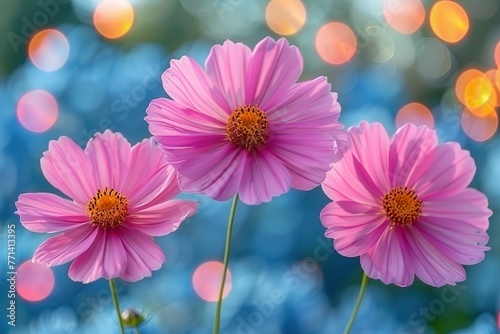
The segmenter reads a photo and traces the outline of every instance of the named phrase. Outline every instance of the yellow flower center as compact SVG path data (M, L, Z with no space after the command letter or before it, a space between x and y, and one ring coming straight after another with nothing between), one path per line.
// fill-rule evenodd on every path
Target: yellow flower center
M414 190L409 189L406 187L399 187L390 191L383 199L383 207L386 214L393 224L397 224L402 226L406 225L410 225L416 221L420 217L423 208L421 199L419 200Z
M240 147L245 148L250 151L265 144L266 140L269 136L269 122L265 113L256 106L250 105L237 108L231 113L226 127L227 139Z
M104 190L98 189L97 194L90 199L86 207L86 211L92 221L91 223L92 227L99 226L105 229L109 227L113 229L123 224L127 215L128 199L116 190L105 187Z

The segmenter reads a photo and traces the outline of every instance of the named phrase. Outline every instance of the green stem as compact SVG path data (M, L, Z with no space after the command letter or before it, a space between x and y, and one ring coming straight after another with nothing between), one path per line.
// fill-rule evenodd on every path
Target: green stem
M224 289L229 259L231 243L231 237L232 233L233 225L238 199L238 195L236 194L232 201L228 222L226 237L225 246L223 265L223 270L222 279L220 287L217 306L216 311L215 322L213 332L213 334L218 334L220 326L220 320L222 304L222 300Z
M121 318L121 314L118 301L118 297L116 291L114 281L113 279L110 279L109 282L110 289L114 305L117 315L120 327L120 333L122 334L126 333L124 331L124 327L123 322Z
M137 334L141 334L138 326L134 327L134 333Z
M348 334L350 332L351 328L353 325L355 320L362 300L365 292L368 280L368 279L367 275L363 272L362 280L360 288L356 302L353 310L348 323L344 331L344 334Z

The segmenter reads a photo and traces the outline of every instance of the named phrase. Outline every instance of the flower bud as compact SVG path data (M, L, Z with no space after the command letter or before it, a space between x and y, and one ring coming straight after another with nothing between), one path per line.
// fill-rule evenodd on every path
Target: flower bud
M126 327L136 327L140 324L145 320L145 318L142 314L137 311L133 309L126 309L121 313L121 317L123 322Z

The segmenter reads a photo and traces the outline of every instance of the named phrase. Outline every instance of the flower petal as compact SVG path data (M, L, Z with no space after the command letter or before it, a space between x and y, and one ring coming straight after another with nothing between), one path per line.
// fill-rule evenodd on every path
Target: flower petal
M127 181L127 174L131 161L131 144L125 139L121 133L114 133L107 129L104 133L96 133L93 138L89 140L85 152L89 158L94 178L98 184L98 188L102 189L108 187L122 192Z
M330 92L330 86L324 77L294 85L288 96L283 98L283 103L277 106L275 110L267 111L271 125L270 130L271 135L265 148L268 149L286 165L292 176L292 186L301 190L310 190L320 184L324 179L334 157L334 143L336 135L341 129L336 121L340 110L333 109L333 96Z
M242 180L245 175L244 169L247 159L248 152L227 146L222 149L209 155L192 157L190 166L186 165L186 170L189 172L179 176L179 181L183 191L203 194L217 200L227 200L236 194L240 188Z
M412 256L412 251L406 239L406 227L401 227L397 226L393 228L388 224L377 245L372 251L371 257L374 265L380 273L380 280L385 284L395 284L399 286L404 287L411 285L414 280L414 269L411 262Z
M334 239L334 248L342 255L348 257L353 257L362 255L367 253L376 245L387 226L386 218L380 215L352 214L346 211L336 202L331 202L321 212L320 218L322 223L327 229L324 236Z
M155 174L149 175L149 178L135 188L134 191L130 192L130 199L129 212L133 212L146 207L150 207L169 200L177 196L180 192L177 173L171 165L166 165L162 168L158 169Z
M295 128L304 125L308 128L313 128L317 127L324 128L331 128L340 115L340 106L336 100L337 95L331 92L331 86L328 82L326 77L318 77L314 79L294 84L288 88L280 98L279 103L275 104L272 109L266 109L265 111L269 118L271 123L279 124L280 129Z
M291 175L287 168L283 165L281 161L265 149L255 154L249 154L245 166L241 180L241 185L239 191L239 195L242 202L252 205L270 201L273 197L278 196L288 191L291 186Z
M141 188L143 183L158 172L158 170L164 168L167 162L163 152L161 151L153 138L148 138L138 143L131 148L131 158L128 173L123 188L123 192L129 196L133 195L135 188Z
M386 129L379 123L368 124L367 122L361 122L358 127L353 127L349 129L349 136L350 148L353 152L353 156L356 158L353 163L362 165L367 174L363 180L373 180L365 185L370 186L371 192L379 196L383 196L391 190L390 181L388 175L389 153L390 141ZM361 167L355 169L362 171Z
M416 167L414 172L407 183L414 188L418 195L423 200L428 200L434 198L442 198L446 196L450 196L465 189L471 182L476 170L475 164L468 151L461 149L459 143L445 143L436 147L425 156Z
M473 188L467 188L460 193L449 197L439 198L425 201L423 207L423 216L428 216L434 218L448 218L466 222L481 231L487 231L489 224L488 218L492 215L492 211L488 207L488 199L484 194Z
M144 206L152 206L173 198L180 193L177 177L177 173L172 166L167 163L166 157L153 138L143 140L143 141L133 146L131 152L132 160L129 167L129 171L126 179L127 183L124 187L124 192L129 200L129 210L138 210Z
M417 224L421 233L425 235L435 247L452 260L458 263L467 265L479 263L484 259L484 252L490 248L485 246L490 237L486 233L489 223L488 219L492 213L488 208L488 202L486 196L475 189L468 188L460 193L443 199L438 199L424 202L424 211Z
M360 256L360 263L363 270L366 274L369 277L373 279L380 279L380 273L373 263L371 255L367 254Z
M147 207L139 211L130 211L126 223L127 226L145 234L152 236L159 236L166 235L177 230L181 222L186 218L193 215L196 211L198 206L196 202L184 200L171 200L151 207Z
M18 200L15 204L17 208L16 214L18 214L22 225L29 230L33 232L44 233L50 233L63 231L81 226L89 223L89 216L85 213L85 209L81 206L73 202L53 194L45 193L27 193L19 196Z
M267 149L285 165L292 177L292 186L297 189L304 190L310 190L321 184L325 180L327 171L331 168L329 163L333 160L334 152L332 144L332 137L326 134L318 133L314 134L300 133L298 129L295 136L281 136L277 135Z
M110 279L120 277L124 272L127 266L127 254L125 250L124 245L121 239L121 233L120 229L96 229L98 232L93 244L87 250L81 254L74 260L69 269L69 276L72 280L87 283L94 281L100 278Z
M227 139L225 128L225 123L221 123L207 115L198 114L181 106L177 103L173 101L165 99L157 99L152 101L147 110L148 115L145 119L150 124L149 130L159 143L164 152L167 156L167 161L179 170L177 163L181 163L193 156L205 153L206 151L210 152L230 143Z
M335 129L334 154L333 164L338 162L342 159L344 155L349 149L349 145L348 132L344 130L344 126L340 123L338 123Z
M70 261L86 251L92 245L98 234L98 229L93 228L88 225L69 230L50 238L45 241L38 247L33 256L33 261L47 264L49 266L61 265Z
M178 103L190 109L195 110L199 113L204 113L221 121L226 121L234 106L230 106L222 93L217 88L215 84L202 67L193 59L184 55L180 60L172 60L170 64L170 68L165 71L162 76L163 87L169 96Z
M380 197L373 193L367 185L373 185L374 181L370 177L362 165L355 162L355 158L352 151L349 150L343 154L342 160L332 164L332 169L326 175L326 177L322 184L322 188L325 193L331 200L338 201L345 201L354 202L367 207L367 210L376 211L380 211L382 207L382 201Z
M160 101L156 100L150 106L148 110L149 115L146 119L150 124L150 130L160 143L166 155L166 158L179 174L179 180L183 191L204 194L218 200L226 200L235 195L238 190L247 152L239 148L227 140L224 125L216 124L214 120L202 118L197 119L188 117L189 111L177 105L173 101L165 100ZM163 115L157 106L161 106L176 112ZM182 117L172 116L174 114L183 115ZM173 119L173 123L167 123Z
M389 173L392 183L392 188L403 186L409 186L408 181L409 176L416 170L419 161L437 146L437 139L436 132L430 129L426 126L422 126L418 127L411 123L407 123L399 128L393 137L389 153Z
M167 156L167 161L183 174L183 168L177 165L184 163L192 157L212 152L230 144L227 139L225 129L225 123L221 123L209 116L196 114L173 101L165 99L158 99L152 101L147 110L148 115L145 119L150 124L149 130L159 143L164 152Z
M92 196L94 196L98 187L97 180L94 179L94 172L87 156L79 146L67 137L62 136L56 141L50 141L48 151L44 152L41 162L41 168L44 175L48 182L65 194L80 204L86 205Z
M195 135L207 135L225 138L226 134L225 128L229 116L226 116L222 121L207 113L202 113L184 106L178 102L163 98L152 100L146 111L148 115L145 119L150 125L149 130L157 139L161 144L168 145L168 138L172 136L185 137L189 137ZM174 142L170 145L184 146L187 144L183 142L178 144ZM167 140L161 140L165 136Z
M407 260L411 265L417 277L425 283L432 286L439 287L443 286L447 284L454 285L458 282L465 280L465 271L463 267L446 256L440 249L436 248L424 234L420 230L420 228L412 228L406 239L409 246L412 250L411 258Z
M327 204L323 210L321 211L320 218L325 218L322 222L323 226L329 229L342 231L345 228L355 227L361 225L363 225L372 220L371 216L375 216L384 217L378 212L371 212L367 215L365 211L354 213L346 209L342 204L345 204L346 202L332 202Z
M351 214L378 215L381 213L381 209L365 203L359 203L354 201L348 200L339 200L334 203L337 203L342 209Z
M267 37L258 43L254 49L250 57L246 74L245 93L245 104L252 104L257 105L264 111L274 109L274 106L280 102L283 96L296 82L302 72L303 66L303 60L299 50L294 46L290 46L287 40L283 38L277 41Z
M137 281L145 277L150 277L152 271L160 269L165 260L165 256L161 248L154 242L153 238L124 226L120 231L123 243L128 259L128 264L126 269L120 277L124 280L129 282Z
M485 258L485 251L489 250L489 247L485 246L490 238L485 231L478 230L477 228L468 222L446 218L426 217L421 217L417 223L416 226L423 235L438 249L448 258L457 263L470 265L479 263Z
M227 39L222 45L215 45L211 50L207 58L205 66L209 77L212 78L219 91L223 93L227 100L229 105L234 108L245 105L245 96L246 70L251 51L247 46L241 43L235 43Z

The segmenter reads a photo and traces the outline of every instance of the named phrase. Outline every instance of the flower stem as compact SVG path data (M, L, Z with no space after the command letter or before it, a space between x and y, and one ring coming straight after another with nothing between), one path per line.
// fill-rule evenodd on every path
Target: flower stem
M215 322L213 332L213 334L217 334L219 333L222 302L223 295L229 259L231 243L231 239L234 219L238 200L238 195L236 194L232 201L228 222L226 237L224 254L223 267L223 271L221 284L219 292L218 301L216 311Z
M134 333L137 334L141 334L138 326L134 327Z
M350 332L351 328L353 325L355 320L362 300L365 292L368 280L368 279L367 275L363 272L363 274L360 288L356 302L348 323L344 331L344 334L348 334Z
M114 305L117 315L120 327L120 333L122 334L126 333L124 331L124 326L121 317L121 313L119 307L118 298L115 287L114 280L110 278L109 283L110 289Z

